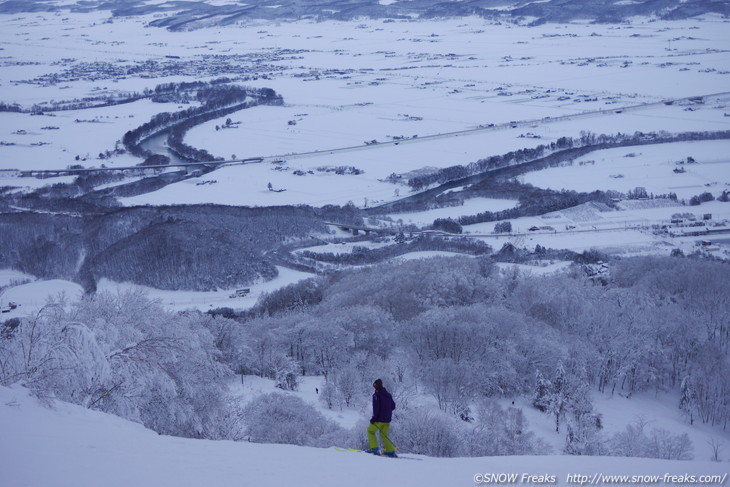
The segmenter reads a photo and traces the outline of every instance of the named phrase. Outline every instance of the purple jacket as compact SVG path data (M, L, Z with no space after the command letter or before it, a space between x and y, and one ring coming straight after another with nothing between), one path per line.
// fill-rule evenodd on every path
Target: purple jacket
M392 418L392 412L396 407L395 403L390 393L382 386L380 389L375 391L373 395L372 406L373 404L373 415L371 420L377 422L390 423Z

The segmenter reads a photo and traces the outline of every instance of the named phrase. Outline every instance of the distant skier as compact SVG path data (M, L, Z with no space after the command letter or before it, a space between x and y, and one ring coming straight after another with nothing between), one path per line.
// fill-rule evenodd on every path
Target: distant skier
M370 425L367 429L369 448L367 452L379 455L378 442L376 435L379 430L385 449L384 454L391 457L395 457L395 447L388 437L388 433L392 416L392 411L395 410L395 403L390 393L383 387L382 379L378 379L372 384L375 389L372 400L373 410L373 414L370 420Z

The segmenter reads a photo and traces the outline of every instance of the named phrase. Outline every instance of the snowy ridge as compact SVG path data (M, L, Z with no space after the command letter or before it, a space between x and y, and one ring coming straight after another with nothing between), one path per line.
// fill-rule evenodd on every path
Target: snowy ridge
M468 0L429 0L409 1L387 0L357 0L318 2L281 2L277 0L210 0L176 3L163 0L127 0L120 2L61 0L25 0L21 2L6 2L0 5L0 12L7 13L42 11L86 11L90 9L111 9L115 17L134 16L154 14L162 18L150 23L151 26L165 27L172 31L188 31L210 26L224 26L238 23L243 20L264 19L288 20L305 17L334 18L354 20L365 17L395 19L419 17L424 18L476 15L487 17L502 15L542 22L594 19L611 22L619 22L623 19L638 15L660 15L666 18L681 19L709 12L726 13L726 1L707 2L698 0L688 5L686 0L639 1L629 0L610 2L584 2L580 0L536 0L532 1Z
M681 485L689 482L671 482L671 476L714 476L727 480L729 464L693 461L686 462L610 457L580 457L560 456L530 457L496 457L443 459L426 457L420 462L402 462L327 449L222 441L198 440L161 436L132 422L65 403L56 402L52 409L45 408L22 387L0 387L0 467L3 473L3 485L36 487L135 486L212 486L221 487L298 485L303 486L371 486L376 475L382 479L402 479L401 485L427 486L478 485L484 474L517 475L516 484L538 483L522 475L531 475L547 480L554 479L553 485L568 485L568 475L587 475L607 483L610 475L627 476L628 482L611 482L612 485L631 485L632 476L659 476L654 484Z

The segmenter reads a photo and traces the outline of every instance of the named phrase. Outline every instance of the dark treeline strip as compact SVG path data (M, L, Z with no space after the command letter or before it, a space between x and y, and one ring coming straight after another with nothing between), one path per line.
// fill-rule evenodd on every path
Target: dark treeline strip
M677 134L659 133L645 133L606 135L586 133L579 139L563 137L547 146L510 152L502 155L494 156L463 166L455 166L407 181L414 190L436 184L440 185L397 201L366 210L369 214L385 214L395 212L414 212L441 207L460 206L465 198L478 196L499 197L513 199L517 197L528 202L528 206L523 210L509 210L501 216L482 215L489 221L537 214L530 207L539 207L539 203L530 203L533 194L537 200L546 199L554 200L546 205L554 210L570 207L570 202L580 200L578 204L593 200L584 193L560 192L538 189L528 185L518 185L503 181L526 173L560 165L597 150L619 147L625 147L687 141L730 139L730 131L712 132L689 132ZM594 200L607 204L610 200L607 194L597 191L590 194L595 196ZM556 150L551 154L529 161L530 154L542 154L549 150ZM466 190L444 193L444 190L470 185ZM459 175L464 177L450 179ZM513 162L522 159L519 163Z
M57 183L39 188L29 193L14 192L2 195L0 199L0 208L4 211L14 212L27 210L31 211L57 213L94 214L106 212L109 208L118 207L119 203L113 198L107 194L87 194L86 183L79 184L75 183Z
M94 202L99 201L113 201L116 203L116 198L123 198L135 196L156 191L168 185L191 178L193 175L186 170L165 172L158 174L154 174L139 180L105 189L95 191L81 197ZM210 171L212 169L201 166L199 175ZM118 203L112 206L119 206Z
M416 251L446 251L474 255L483 255L491 252L491 247L482 241L463 238L446 239L424 235L407 242L403 240L396 244L378 248L370 248L363 246L355 246L351 253L343 253L339 254L328 252L315 252L307 250L300 252L301 257L319 262L347 265L358 265L371 264Z
M584 133L580 138L562 137L548 145L542 144L534 148L528 148L488 157L466 165L451 166L429 174L411 178L406 182L413 191L419 191L435 184L457 186L476 182L484 177L513 177L525 172L539 170L572 160L591 152L604 149L685 141L717 140L730 138L730 131L718 131L716 132L688 132L677 134L662 132L606 135L602 134ZM411 198L405 198L403 200L387 206L388 212L395 208L403 208ZM439 192L446 188L438 187ZM411 199L418 199L417 195ZM545 155L546 151L552 153Z
M193 177L192 173L184 170L161 173L157 170L141 167L138 169L130 170L125 173L99 170L85 173L79 176L72 183L58 183L39 188L32 192L10 192L0 195L0 210L5 211L16 211L20 208L30 211L75 213L81 215L105 214L111 208L117 208L121 206L116 198L136 196L160 189L167 185ZM104 189L94 190L99 185L119 181L131 176L142 176L142 179ZM201 165L200 170L203 174L211 169Z
M462 225L469 225L478 223L512 219L527 216L534 216L565 209L589 202L597 202L602 203L609 207L613 206L612 200L605 192L599 191L588 193L582 193L566 190L557 191L543 189L517 183L504 183L505 186L511 184L518 187L513 195L519 194L519 205L513 208L493 212L489 211L481 212L475 215L461 216L456 220Z
M482 159L464 166L459 165L442 169L434 173L409 179L408 184L415 192L434 184L442 184L461 179L492 170L532 162L536 163L518 171L537 170L562 161L574 159L589 152L604 149L622 147L684 141L711 140L730 138L730 131L719 131L717 132L687 132L678 134L637 132L633 134L597 135L589 132L583 134L580 138L562 137L548 145L541 144L534 148L526 148ZM543 156L547 151L556 151L556 153Z

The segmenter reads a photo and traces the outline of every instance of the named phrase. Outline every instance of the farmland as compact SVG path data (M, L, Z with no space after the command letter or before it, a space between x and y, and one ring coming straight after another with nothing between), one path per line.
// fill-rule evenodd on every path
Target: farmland
M730 127L728 20L712 13L676 22L641 16L610 25L578 21L540 24L473 17L430 19L363 18L355 22L299 20L281 23L262 20L242 20L233 25L204 26L188 32L150 28L154 15L114 16L100 12L43 12L1 16L3 61L0 77L4 112L0 112L0 181L8 207L17 210L80 212L139 206L216 205L244 207L333 206L359 211L371 227L428 230L437 219L462 222L462 235L498 249L507 243L532 251L536 246L577 251L597 249L613 254L695 252L700 239L666 230L678 213L705 222L704 229L724 229L730 216L730 205L717 201L730 189L729 142L720 135ZM162 130L144 146L191 168L120 170L143 162L128 151L122 137L165 112L181 113L201 107L199 83L273 90L284 103L254 106L196 123L184 133L183 144L220 161L206 168L169 150ZM517 170L508 179L516 193L468 181L454 187L447 174L478 175L479 167L517 166L554 153L548 168ZM527 209L525 198L536 198L534 187L561 198L559 192L603 192L602 206L560 204L558 211ZM81 187L69 168L98 169L100 175L86 179ZM602 141L629 137L643 144L608 148ZM16 177L33 170L57 171L48 179ZM572 145L588 148L584 156L559 158ZM47 203L55 195L76 195L74 201ZM512 225L510 234L494 233L497 223ZM345 234L318 235L326 242L352 236ZM729 251L721 241L713 250L720 256ZM435 195L413 200L424 189ZM706 134L697 141L681 134ZM496 157L500 162L478 165Z

